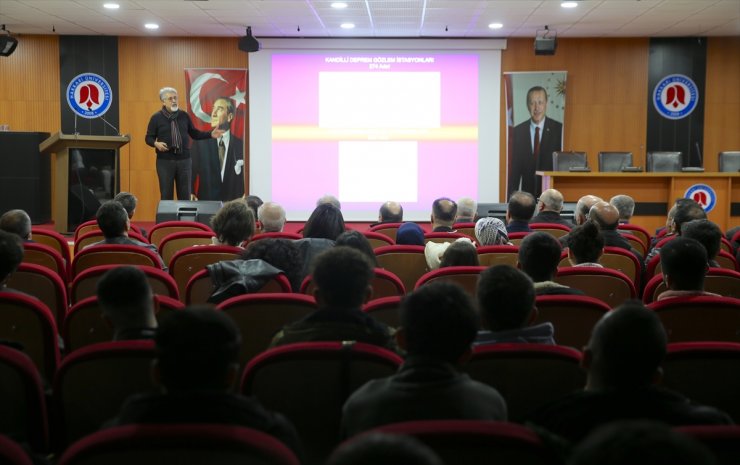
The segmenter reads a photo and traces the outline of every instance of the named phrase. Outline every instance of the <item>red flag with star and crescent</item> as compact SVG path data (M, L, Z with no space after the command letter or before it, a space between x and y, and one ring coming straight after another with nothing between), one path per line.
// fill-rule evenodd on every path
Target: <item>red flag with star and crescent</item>
M201 131L212 131L211 122L214 103L218 98L228 98L234 106L234 118L230 125L231 134L244 143L246 142L247 106L247 69L238 69L197 68L199 69L185 69L187 104L188 112L194 125ZM194 162L193 181L193 192L198 199L205 200L199 193L203 191L202 186L205 181L200 175L195 158L198 151L198 144L194 144L193 149ZM243 147L240 153L245 153Z

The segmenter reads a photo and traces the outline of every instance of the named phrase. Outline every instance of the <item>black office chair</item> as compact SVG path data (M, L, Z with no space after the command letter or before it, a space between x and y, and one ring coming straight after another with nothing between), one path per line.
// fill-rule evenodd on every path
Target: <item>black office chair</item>
M598 152L598 164L600 172L619 172L626 167L632 166L633 160L633 156L631 152Z
M736 172L740 171L740 151L724 151L719 153L719 172Z
M585 152L568 152L556 151L552 153L553 161L553 171L568 171L572 168L587 168L587 156Z
M646 171L651 172L680 172L683 166L682 159L682 152L667 152L658 151L654 152L648 152L647 155Z

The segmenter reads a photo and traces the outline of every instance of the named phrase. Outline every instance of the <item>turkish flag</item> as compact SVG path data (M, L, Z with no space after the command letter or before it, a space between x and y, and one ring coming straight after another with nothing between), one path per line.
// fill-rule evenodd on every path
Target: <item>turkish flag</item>
M188 112L197 128L206 131L211 131L211 114L214 102L220 98L228 98L234 106L235 112L234 118L231 124L231 133L240 139L245 140L245 132L247 116L247 69L219 69L201 68L199 69L185 69L186 85L186 94L188 98Z

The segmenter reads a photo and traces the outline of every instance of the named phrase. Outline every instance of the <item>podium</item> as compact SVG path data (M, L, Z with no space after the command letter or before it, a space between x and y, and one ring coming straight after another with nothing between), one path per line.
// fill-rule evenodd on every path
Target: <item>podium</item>
M42 154L55 154L56 164L52 178L52 217L56 231L61 233L68 232L69 223L68 219L70 186L69 185L70 175L69 171L70 161L70 155L74 150L89 149L114 151L114 169L117 176L119 171L119 149L130 141L130 136L126 135L122 136L69 135L68 135L56 132L39 145L39 149ZM116 175L113 191L117 194L119 187Z

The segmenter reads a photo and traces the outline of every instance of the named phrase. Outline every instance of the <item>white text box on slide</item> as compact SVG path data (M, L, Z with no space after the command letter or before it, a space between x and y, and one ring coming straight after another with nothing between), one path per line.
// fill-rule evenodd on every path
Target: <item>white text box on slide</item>
M418 170L418 146L416 141L346 141L339 143L339 197L342 202L384 202L390 200L401 202L417 202Z
M381 73L359 72L319 72L319 127L324 128L365 128L370 129L387 128L391 129L436 128L440 127L441 101L441 81L439 72L395 72Z

